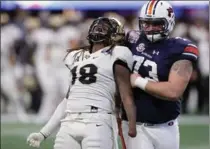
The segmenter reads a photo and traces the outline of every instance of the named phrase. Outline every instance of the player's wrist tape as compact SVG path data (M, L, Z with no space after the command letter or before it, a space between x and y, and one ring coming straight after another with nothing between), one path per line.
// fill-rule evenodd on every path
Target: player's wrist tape
M138 77L135 81L134 83L136 87L138 87L143 90L145 90L145 88L148 82L148 80L141 77Z
M42 134L45 140L47 137L44 133L42 133L41 131L40 134Z

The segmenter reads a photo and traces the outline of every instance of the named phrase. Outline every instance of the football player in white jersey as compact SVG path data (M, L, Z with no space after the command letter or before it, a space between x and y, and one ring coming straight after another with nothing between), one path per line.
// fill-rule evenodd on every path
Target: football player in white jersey
M26 112L22 103L23 98L21 90L18 85L17 82L17 78L18 80L19 76L17 72L17 65L16 54L14 50L14 46L16 41L22 38L22 31L14 24L9 22L10 19L8 14L6 13L1 13L1 92L10 100L9 103L9 108L11 104L12 109L15 109L15 111L10 111L10 108L7 109L10 114L10 112L14 112L17 114L18 120L19 120L23 122L28 122L28 118Z
M130 73L133 63L132 55L129 49L123 46L116 46L116 41L120 40L120 32L121 28L118 23L114 19L110 19L101 17L93 21L93 22L89 29L88 37L87 38L90 44L88 50L82 49L70 52L65 59L65 64L70 70L72 75L72 79L67 96L59 105L51 118L45 126L37 133L30 134L27 140L30 146L39 147L41 142L50 135L55 128L59 125L61 119L61 126L59 131L56 136L54 147L54 149L88 149L92 148L97 149L118 149L117 142L117 125L115 113L115 102L114 100L115 94L119 92L123 104L128 117L129 125L128 135L132 137L136 136L135 103L134 105L132 91L130 83Z

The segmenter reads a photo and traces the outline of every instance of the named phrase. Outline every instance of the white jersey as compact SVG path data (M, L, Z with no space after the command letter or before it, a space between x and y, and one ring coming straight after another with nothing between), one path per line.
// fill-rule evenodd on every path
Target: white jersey
M80 50L71 52L67 57L65 63L72 73L72 84L67 102L67 112L81 112L88 106L94 106L100 108L109 112L114 112L115 106L114 98L116 91L116 86L114 77L113 70L114 63L118 60L125 62L130 70L132 69L133 61L132 54L128 48L123 46L116 46L110 54L109 46L102 49L91 54L87 51Z

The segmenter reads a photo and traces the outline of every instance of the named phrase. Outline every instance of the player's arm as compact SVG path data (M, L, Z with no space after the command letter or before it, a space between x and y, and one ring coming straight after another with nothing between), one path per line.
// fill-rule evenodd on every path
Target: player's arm
M66 96L60 104L59 104L54 113L51 117L47 124L40 130L40 132L45 138L49 136L56 127L60 124L60 120L64 118L66 106L67 105L67 101L72 85L73 84L69 83L68 92L67 90ZM69 70L72 64L73 60L72 54L70 54L64 62L68 69L69 67ZM70 71L69 76L70 79L67 81L71 82L72 80L72 75Z
M67 100L69 96L70 90L72 86L72 84L70 83L67 91L66 96L62 101L57 107L55 111L48 122L47 123L40 131L41 134L46 138L52 134L50 133L54 132L52 131L55 130L60 123L60 121L64 118L65 114L66 104L67 106ZM70 82L72 81L72 76L70 72L70 77L71 79L68 81Z
M51 134L53 131L54 130L57 128L60 123L60 120L64 118L66 106L67 104L67 100L65 97L57 107L55 111L48 122L47 123L40 131L41 134L42 132L42 136L43 134L45 138L46 138L51 135Z
M132 88L130 82L130 70L127 68L125 63L119 60L118 62L117 60L114 66L114 73L116 82L120 95L120 97L122 101L124 107L129 121L129 125L130 129L129 130L129 134L131 137L135 137L136 135L136 109L133 98Z
M70 83L66 97L62 101L57 107L55 111L48 122L47 123L40 131L41 132L36 133L32 133L28 136L27 141L27 142L30 146L37 147L37 148L40 147L40 143L49 136L50 136L53 131L59 126L61 119L63 119L65 115L65 110L66 108L68 95L71 87L71 83ZM64 61L66 66L70 69L72 62L72 58L71 53ZM71 77L71 72L70 74L70 79Z
M40 131L41 134L46 138L50 135L55 128L59 125L61 118L62 120L64 116L67 103L67 101L70 91L72 84L70 83L67 91L66 96L60 104L59 104L54 113L48 122ZM71 67L72 61L73 59L71 55L69 55L69 56L65 61L65 65L70 69L69 67ZM71 82L72 80L72 75L70 71L69 76L70 79L67 81Z
M185 89L188 84L193 71L193 62L196 62L198 53L198 49L195 47L191 46L187 46L184 51L179 57L178 60L174 62L170 70L169 77L168 81L162 82L155 82L149 81L135 74L131 75L131 79L132 85L140 88L144 90L154 96L159 97L159 99L174 101L179 100L185 90Z
M48 122L47 123L40 131L41 132L36 133L32 133L28 136L27 141L27 143L31 146L39 148L37 147L39 147L41 142L49 136L50 136L53 131L59 126L60 122L61 119L64 118L66 106L67 99L65 97L62 101L57 107L55 111Z
M180 60L178 61L177 61L172 65L169 76L169 80L166 82L156 82L148 81L147 85L145 87L145 91L151 94L153 94L165 100L173 100L171 101L179 100L185 90L185 89L189 82L193 69L192 62L188 60Z

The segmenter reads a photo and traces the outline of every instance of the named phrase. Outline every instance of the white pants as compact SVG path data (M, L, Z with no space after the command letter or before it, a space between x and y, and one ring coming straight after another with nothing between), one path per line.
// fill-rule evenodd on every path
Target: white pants
M132 138L127 135L128 127L128 123L127 121L123 121L122 124L123 133L127 149L179 149L179 140L180 138L179 133L179 129L177 120L173 120L166 123L156 125L152 126L147 126L143 124L137 125L137 136L134 138ZM172 124L173 122L173 125L169 125Z
M59 131L56 136L54 147L54 149L113 149L114 147L114 135L118 135L114 132L116 132L112 126L112 116L111 114L93 113L84 113L80 114L71 114L64 119L66 120L61 123L61 127ZM113 132L115 133L113 136ZM116 124L116 119L115 122Z

